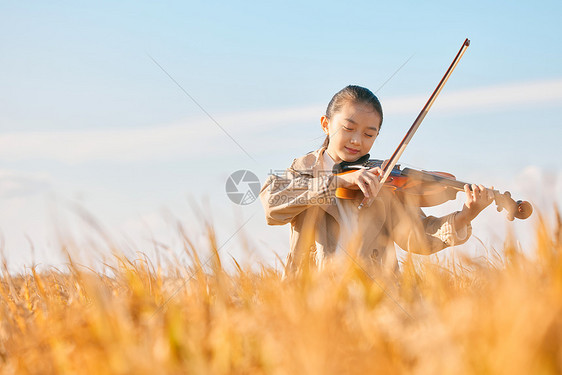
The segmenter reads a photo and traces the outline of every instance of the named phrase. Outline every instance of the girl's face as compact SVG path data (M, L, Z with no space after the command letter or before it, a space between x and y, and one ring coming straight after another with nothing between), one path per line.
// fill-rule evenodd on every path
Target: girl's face
M363 156L369 152L379 132L381 121L381 117L377 111L369 104L365 103L356 103L352 101L348 101L329 119L325 116L321 116L321 124L324 131L329 137L329 143L327 151L333 160L337 163L344 161L352 162Z

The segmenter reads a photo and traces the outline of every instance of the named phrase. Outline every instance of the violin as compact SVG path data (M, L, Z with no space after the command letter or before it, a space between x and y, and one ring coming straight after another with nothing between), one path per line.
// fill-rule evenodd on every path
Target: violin
M359 169L367 169L379 166L382 170L379 188L390 188L399 199L408 204L414 204L420 207L426 207L435 206L456 198L457 192L464 190L465 182L457 181L453 175L445 172L431 172L414 170L409 168L401 169L397 162L407 146L463 55L470 44L470 40L466 38L453 61L412 125L388 161L369 159L369 153L354 162L344 162L334 165L333 174L349 173ZM497 190L487 189L493 196L496 203L498 212L505 209L509 220L529 218L533 210L529 202L512 200L510 192L501 193ZM346 199L354 199L363 193L358 189L336 188L336 197ZM363 207L363 201L359 207Z
M447 172L427 171L405 168L401 169L399 165L395 165L383 185L383 189L390 190L402 203L424 207L433 207L455 199L458 192L463 190L467 183L470 188L472 184L456 180L455 176ZM515 200L511 197L511 193L507 191L503 193L497 190L487 189L493 196L498 212L506 209L508 220L512 221L516 218L523 220L529 217L533 211L532 205L528 201ZM369 153L355 162L342 162L333 166L333 174L341 174L350 173L357 170L378 167L382 168L385 164L384 160L374 159L369 159ZM359 199L363 195L360 189L336 188L335 196L341 199Z

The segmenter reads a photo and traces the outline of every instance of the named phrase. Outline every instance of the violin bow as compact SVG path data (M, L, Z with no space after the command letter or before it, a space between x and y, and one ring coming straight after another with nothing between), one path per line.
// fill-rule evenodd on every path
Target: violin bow
M397 162L424 119L426 115L449 78L468 47L470 45L470 41L467 37L456 56L427 102L402 140L384 167L378 190L376 192L375 196L377 195L381 188L388 178ZM363 203L359 206L362 207Z

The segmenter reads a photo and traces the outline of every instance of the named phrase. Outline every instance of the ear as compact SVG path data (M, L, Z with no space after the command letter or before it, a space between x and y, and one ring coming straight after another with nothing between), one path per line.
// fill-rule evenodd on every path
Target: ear
M329 123L328 118L324 115L320 118L322 129L324 130L325 134L329 135Z

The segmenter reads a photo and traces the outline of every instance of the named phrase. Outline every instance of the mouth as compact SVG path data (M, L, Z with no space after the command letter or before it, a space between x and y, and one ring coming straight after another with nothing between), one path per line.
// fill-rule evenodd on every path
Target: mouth
M359 153L360 150L351 148L345 146L346 151L352 154L356 154Z

